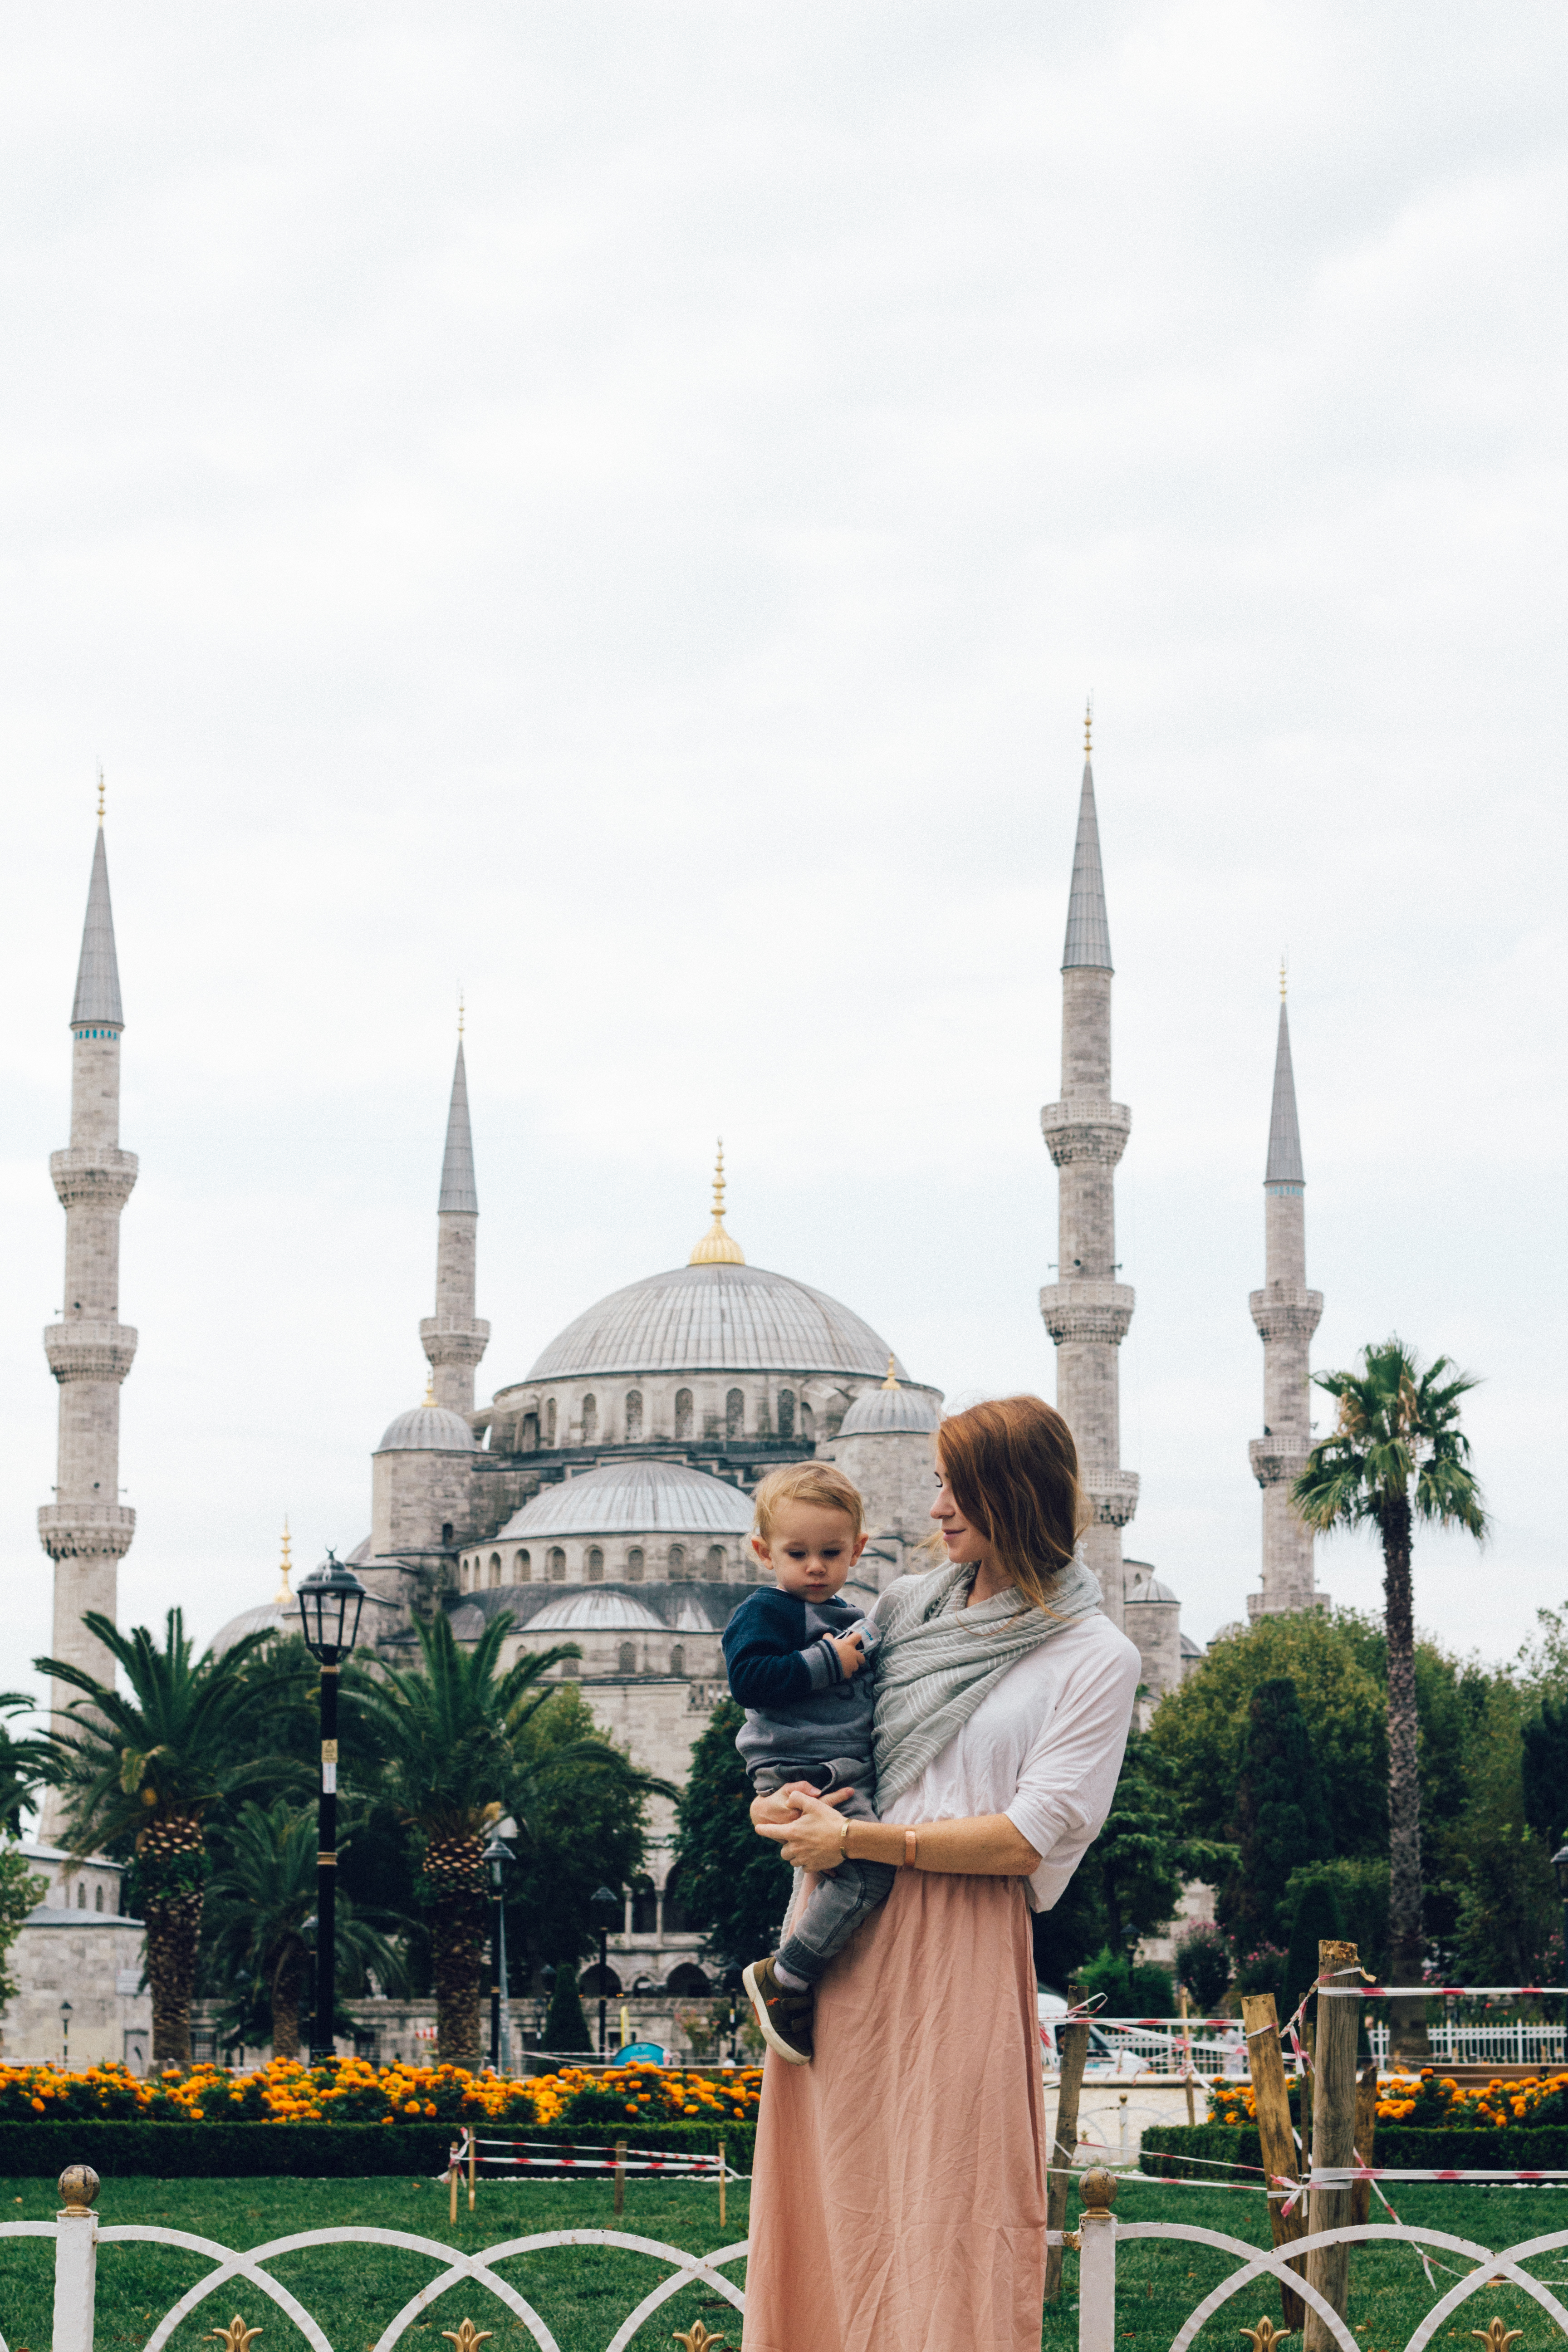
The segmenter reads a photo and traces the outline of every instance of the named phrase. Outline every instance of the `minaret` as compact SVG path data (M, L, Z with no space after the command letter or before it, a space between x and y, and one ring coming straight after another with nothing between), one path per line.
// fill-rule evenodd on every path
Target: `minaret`
M466 1082L462 1014L459 1009L459 1035L452 1085L438 1205L438 1233L435 1316L420 1321L421 1344L433 1369L434 1402L466 1417L474 1410L474 1372L488 1345L490 1325L475 1315L478 1203Z
M1309 1409L1309 1344L1322 1314L1322 1295L1306 1287L1304 1234L1304 1181L1282 964L1279 1028L1266 1176L1266 1285L1249 1296L1250 1313L1265 1347L1265 1434L1248 1445L1252 1470L1263 1491L1262 1591L1247 1596L1249 1616L1309 1609L1323 1599L1314 1591L1312 1535L1290 1503L1290 1485L1303 1473L1310 1445Z
M1130 1136L1131 1110L1110 1100L1111 962L1090 758L1089 718L1085 714L1085 760L1064 952L1061 1098L1041 1111L1044 1139L1059 1173L1058 1281L1040 1291L1041 1314L1058 1351L1057 1405L1073 1431L1079 1453L1081 1479L1095 1516L1084 1539L1085 1554L1100 1580L1105 1612L1119 1627L1123 1623L1122 1528L1136 1512L1138 1475L1120 1466L1118 1350L1134 1312L1134 1289L1115 1280L1114 1172Z
M100 776L99 821L70 1025L73 1037L70 1144L50 1157L51 1176L67 1219L62 1315L43 1335L49 1368L59 1385L58 1475L54 1501L38 1511L40 1540L55 1563L52 1654L110 1682L113 1661L82 1628L85 1611L117 1618L117 1564L132 1544L136 1515L118 1498L120 1390L134 1358L138 1333L119 1321L119 1224L121 1212L137 1178L138 1162L119 1145L120 1043L123 1023L107 866ZM59 1826L58 1800L46 1801L43 1834L48 1839ZM58 1684L53 1693L56 1717L75 1694Z

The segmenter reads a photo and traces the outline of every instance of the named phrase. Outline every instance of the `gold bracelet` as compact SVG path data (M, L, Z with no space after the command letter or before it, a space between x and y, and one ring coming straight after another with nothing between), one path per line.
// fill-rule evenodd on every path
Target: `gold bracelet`
M919 1868L918 1843L918 1831L912 1828L906 1828L904 1832L904 1866Z

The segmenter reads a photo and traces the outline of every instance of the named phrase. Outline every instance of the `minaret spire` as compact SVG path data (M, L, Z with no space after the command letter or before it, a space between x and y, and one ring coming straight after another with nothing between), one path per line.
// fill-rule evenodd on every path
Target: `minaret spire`
M477 1230L479 1209L468 1097L461 1011L459 1007L459 1032L449 1103L437 1212L438 1235L435 1316L420 1322L421 1341L431 1367L434 1399L438 1405L466 1416L474 1411L474 1372L489 1343L489 1325L476 1317Z
M1046 1144L1059 1172L1058 1280L1039 1294L1042 1315L1058 1352L1058 1405L1078 1442L1081 1481L1095 1516L1083 1541L1086 1556L1100 1580L1105 1611L1119 1626L1123 1621L1124 1586L1121 1531L1137 1509L1138 1478L1120 1465L1118 1350L1132 1318L1134 1291L1115 1280L1114 1172L1130 1135L1131 1111L1110 1099L1111 961L1090 753L1090 714L1085 713L1085 754L1064 950L1061 1098L1041 1111Z
M1304 1468L1310 1444L1308 1348L1322 1312L1322 1295L1306 1287L1304 1234L1304 1176L1282 961L1279 1010L1266 1171L1266 1285L1249 1296L1250 1312L1265 1348L1265 1435L1248 1445L1252 1470L1263 1491L1262 1591L1247 1596L1250 1616L1307 1609L1323 1602L1314 1585L1312 1533L1293 1509L1289 1487Z
M113 1662L80 1622L88 1610L116 1619L118 1564L132 1540L136 1515L118 1499L120 1388L133 1361L138 1334L119 1321L119 1219L138 1175L137 1159L119 1144L120 1040L124 1026L108 873L100 775L100 808L70 1024L73 1036L70 1143L50 1156L51 1175L67 1219L62 1319L46 1328L43 1340L50 1370L59 1386L58 1454L55 1500L39 1510L40 1541L55 1565L52 1654L111 1681ZM43 1834L50 1839L61 1826L59 1800L46 1799ZM57 1685L52 1695L56 1721L74 1694Z

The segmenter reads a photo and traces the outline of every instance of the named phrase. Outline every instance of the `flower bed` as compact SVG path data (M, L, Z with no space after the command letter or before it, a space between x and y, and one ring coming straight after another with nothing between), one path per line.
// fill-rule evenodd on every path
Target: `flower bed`
M1568 2127L1568 2071L1506 2082L1500 2078L1484 2084L1464 2084L1431 2067L1415 2074L1393 2077L1380 2086L1377 2111L1381 2151L1384 2126L1406 2126L1425 2130L1484 2131ZM1241 2127L1255 2122L1256 2110L1250 2083L1222 2081L1210 2087L1209 2123Z

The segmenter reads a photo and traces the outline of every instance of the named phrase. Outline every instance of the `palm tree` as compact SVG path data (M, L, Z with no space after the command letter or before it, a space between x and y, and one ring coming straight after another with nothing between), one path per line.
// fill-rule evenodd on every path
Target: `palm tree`
M297 2058L300 2053L300 2011L310 1975L311 1948L307 1932L313 1924L318 1891L318 1840L315 1815L279 1797L267 1807L247 1801L221 1839L217 1867L208 1886L209 1957L230 1993L225 2025L247 2042L269 2040L274 2058ZM335 1944L338 1959L374 1969L384 1989L404 1991L405 1973L399 1952L340 1895L337 1902Z
M125 1634L100 1612L86 1612L81 1622L121 1667L129 1688L122 1692L74 1664L45 1657L35 1661L36 1669L81 1694L66 1710L73 1729L51 1734L51 1779L66 1791L70 1852L132 1852L135 1861L136 1899L146 1927L148 1977L153 2009L153 2062L176 2064L190 2063L189 2013L196 1964L206 1869L204 1819L212 1803L253 1781L303 1779L300 1766L285 1758L263 1754L235 1761L237 1742L261 1712L266 1685L247 1680L241 1669L270 1633L247 1635L216 1658L209 1651L195 1659L178 1609L169 1611L162 1648L145 1627Z
M529 1725L553 1695L544 1678L552 1667L582 1654L572 1643L520 1657L502 1672L499 1657L512 1619L505 1612L492 1619L471 1651L458 1647L445 1612L417 1625L422 1664L412 1671L382 1664L354 1672L354 1695L365 1729L376 1744L382 1784L423 1849L420 1893L431 1914L439 2059L472 2068L479 2063L479 1991L489 1922L489 1897L482 1855L486 1833L509 1811L523 1818L531 1780L563 1774L607 1774L638 1795L662 1790L602 1738L581 1738L553 1748L542 1764L519 1753Z
M37 1787L48 1779L53 1752L47 1738L15 1738L8 1717L33 1711L37 1702L26 1694L0 1692L0 1832L12 1841L20 1838L22 1811Z
M1394 1337L1363 1349L1361 1370L1316 1374L1315 1382L1339 1402L1333 1434L1313 1448L1291 1495L1305 1523L1323 1534L1368 1523L1376 1525L1384 1552L1388 1710L1391 1965L1395 1981L1418 1983L1422 1960L1422 1893L1411 1538L1415 1521L1461 1528L1481 1541L1489 1528L1458 1419L1460 1399L1478 1383L1442 1356L1423 1370L1415 1353ZM1400 2048L1426 2047L1425 2003L1394 2003L1393 2035Z

